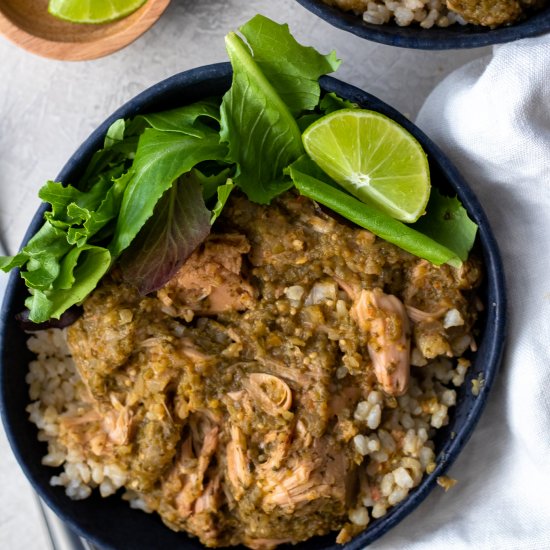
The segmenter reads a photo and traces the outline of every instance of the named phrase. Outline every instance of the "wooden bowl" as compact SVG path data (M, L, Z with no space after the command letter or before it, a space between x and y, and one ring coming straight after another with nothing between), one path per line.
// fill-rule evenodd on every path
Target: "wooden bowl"
M115 22L97 25L91 24L77 24L58 19L47 12L48 0L0 0L0 33L17 45L35 54L54 59L75 61L94 59L110 54L130 44L154 24L169 4L171 0L149 0L140 8L130 15Z

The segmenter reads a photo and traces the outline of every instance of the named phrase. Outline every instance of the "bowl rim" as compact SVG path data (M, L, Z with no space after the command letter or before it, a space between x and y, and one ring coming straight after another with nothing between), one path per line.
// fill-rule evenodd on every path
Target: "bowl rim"
M82 61L95 59L109 55L127 46L136 40L154 25L169 5L172 0L148 0L138 9L124 18L104 25L117 25L117 31L90 41L78 41L63 39L57 40L40 36L20 26L8 16L0 4L0 33L15 45L31 53L47 58L65 61ZM74 28L75 24L59 20L58 26L68 25Z
M537 36L550 31L550 6L545 7L519 22L509 26L498 27L494 29L473 25L452 25L444 28L434 27L427 29L411 26L400 27L394 24L388 24L376 25L364 22L360 17L324 3L323 0L295 0L304 8L335 27L351 33L364 39L387 45L404 48L433 50L468 49L509 42L525 38Z
M476 197L453 164L434 142L417 127L392 107L367 92L329 76L320 78L321 88L326 92L334 92L349 100L360 103L368 103L368 108L380 111L394 119L414 134L433 161L442 169L451 185L470 214L479 226L478 234L483 250L485 275L488 286L486 327L490 327L493 332L491 339L482 341L485 351L485 362L480 367L484 377L484 384L467 413L465 422L460 431L446 442L438 456L435 470L429 474L424 474L421 483L411 491L406 499L390 509L386 515L370 524L368 528L343 546L337 545L326 547L331 549L360 550L380 537L402 520L422 502L436 485L437 477L442 476L456 459L471 435L479 419L502 360L506 328L506 296L504 274L499 249L484 212ZM147 110L147 105L164 92L179 86L197 84L209 79L230 78L232 73L230 63L217 63L178 73L149 87L116 110L92 132L69 159L55 181L68 181L70 175L100 147L108 127L118 118L134 116ZM89 531L55 503L47 490L37 479L21 452L18 434L13 431L9 418L10 413L5 406L5 394L8 390L5 383L4 357L9 351L5 335L8 324L14 322L11 314L16 310L16 291L22 284L18 270L14 270L10 275L0 313L0 413L8 440L20 466L36 491L54 512L81 536L101 548L113 548L99 533ZM24 245L43 223L43 215L48 205L42 204L35 214L23 239ZM73 502L67 498L67 504Z

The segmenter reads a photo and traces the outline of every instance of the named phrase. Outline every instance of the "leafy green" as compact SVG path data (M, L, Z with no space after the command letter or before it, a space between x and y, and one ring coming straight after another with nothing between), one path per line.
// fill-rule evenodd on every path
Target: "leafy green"
M110 180L103 177L98 178L95 185L86 193L82 192L70 185L64 186L60 183L51 181L41 188L39 192L39 197L52 205L52 210L45 213L45 217L53 226L67 230L68 243L82 245L90 239L117 215L124 190L129 177L125 175L114 179L118 172L110 174Z
M49 221L53 225L62 228L70 227L71 223L67 215L67 207L72 203L79 201L83 202L89 199L94 200L93 195L87 194L70 185L64 187L61 182L48 181L39 191L38 195L40 199L51 204L51 211L45 213L45 219ZM100 191L104 191L102 188Z
M336 93L331 92L324 95L320 101L317 110L313 112L309 111L297 118L297 123L302 133L312 124L324 116L338 110L345 109L359 108L360 107L356 104L339 97Z
M21 275L29 286L42 290L48 289L59 274L59 261L69 250L70 246L63 238L64 233L62 229L57 228L46 222L23 249L17 255L10 257L4 257L0 259L0 266L4 271L8 271L15 267L21 268Z
M104 147L94 153L83 174L75 184L75 187L84 192L95 186L99 177L109 181L113 177L118 177L128 169L135 154L138 142L138 135L131 126L127 124L124 120L118 118L109 128L104 139Z
M104 148L107 149L112 148L116 144L123 141L126 128L126 125L124 119L119 119L113 122L107 131L104 141Z
M67 211L69 215L81 217L82 223L82 227L70 227L67 234L68 242L79 246L87 242L100 242L112 234L114 228L110 226L116 219L118 215L125 190L131 178L131 173L125 173L122 176L112 180L112 185L107 191L99 204L94 208L86 209L79 205L75 204L69 205Z
M52 289L44 290L33 288L31 295L25 302L26 307L30 310L29 317L35 323L44 322L51 318L59 319L64 312L72 306L81 302L94 289L110 267L111 259L109 251L104 248L88 245L78 248L74 248L67 254L63 258L59 264L59 274Z
M303 154L300 129L294 117L302 112L316 107L320 97L319 76L335 70L339 63L333 53L326 56L321 55L312 48L302 46L290 35L287 25L280 25L258 14L240 29L247 41L248 47L236 33L229 33L226 37L226 47L233 69L233 78L230 90L224 95L221 108L221 139L229 145L229 160L238 164L238 169L233 181L247 194L250 200L264 204L270 202L272 198L291 187L291 183L284 179L283 169Z
M196 167L193 172L201 184L203 191L203 197L206 203L209 204L211 199L217 195L218 188L226 183L230 176L231 168L225 168L218 172L208 175L203 172L203 170Z
M239 29L247 41L254 55L254 60L263 74L294 116L299 115L302 111L315 109L319 103L320 93L319 77L326 74L336 71L340 64L334 51L327 55L322 55L313 48L300 45L289 32L288 24L280 25L262 15L257 15Z
M215 196L218 185L225 184L229 171L223 162L227 154L227 147L219 142L218 128L220 115L214 108L220 100L207 100L197 104L157 115L135 117L132 121L117 120L108 129L104 142L104 147L94 154L77 185L48 181L39 192L40 199L50 203L52 209L46 213L44 225L22 250L14 257L0 258L0 268L6 271L18 266L31 294L26 303L30 310L29 318L36 323L59 317L68 308L81 302L109 269L116 258L130 243L142 228L159 200L178 178L196 165L206 161L221 164L216 170L224 177L210 178L204 175L204 181L216 180ZM202 212L202 229L200 233L189 224L188 242L192 243L210 232L210 215L201 196L202 211L195 203L194 216ZM163 214L160 218L167 223L174 218ZM119 231L120 224L124 225L124 231Z
M461 260L465 261L474 243L477 232L477 225L469 218L467 213L457 197L445 197L435 187L431 192L427 208L427 213L411 226L416 230L430 237L453 251Z
M229 160L238 164L239 168L234 180L252 201L264 204L291 186L282 177L282 169L302 154L301 134L294 118L287 107L272 87L255 62L249 50L242 40L234 33L230 33L226 38L226 46L233 68L233 81L230 89L224 96L221 109L221 139L229 145Z
M20 267L22 277L33 294L26 302L30 310L29 317L33 322L42 322L52 318L58 319L65 310L79 302L94 288L110 266L111 256L106 248L90 244L89 241L113 219L119 206L124 184L123 178L113 183L102 177L97 177L94 185L85 193L72 186L50 181L45 184L39 192L39 197L51 204L52 209L45 214L45 223L22 250L8 262L0 258L0 268L6 271L14 267Z
M355 103L340 97L334 92L331 92L324 95L319 104L319 107L323 115L329 114L335 111L343 109L356 109L360 107Z
M204 137L209 131L212 128L206 124L209 120L219 124L220 120L220 100L216 98L210 98L182 107L167 111L157 113L140 115L137 119L141 118L154 129L165 132L176 132L185 133L197 137ZM203 117L208 120L203 122Z
M164 286L176 273L193 251L210 234L210 213L204 202L200 180L192 173L188 173L177 180L164 194L155 206L154 215L150 218L121 258L120 263L124 279L131 284L137 287L141 294L146 294Z
M120 210L113 240L109 246L112 256L116 259L124 249L126 249L152 214L156 203L177 178L189 171L200 162L207 160L223 160L227 154L227 148L219 142L218 132L210 130L209 135L201 138L178 132L164 132L148 127L141 136L132 169L133 176L125 191Z
M461 264L460 258L451 250L427 236L369 205L362 202L334 186L324 181L316 176L320 176L320 169L308 158L304 156L290 166L288 170L296 187L300 193L328 207L340 215L386 240L417 256L424 258L437 265L447 263L456 266Z
M223 209L231 193L235 186L229 178L226 183L217 187L217 200L212 210L212 213L210 221L211 225L213 225L216 219L220 216Z

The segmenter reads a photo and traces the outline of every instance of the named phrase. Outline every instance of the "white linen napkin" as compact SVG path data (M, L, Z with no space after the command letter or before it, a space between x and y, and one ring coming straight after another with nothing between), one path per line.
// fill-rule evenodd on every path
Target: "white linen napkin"
M448 76L429 96L418 116L417 123L452 159L477 195L488 216L502 253L509 299L507 344L501 371L490 395L488 405L471 439L449 473L459 483L446 494L438 487L415 512L372 547L378 549L490 549L507 550L550 549L550 35L494 47L492 55L469 63Z

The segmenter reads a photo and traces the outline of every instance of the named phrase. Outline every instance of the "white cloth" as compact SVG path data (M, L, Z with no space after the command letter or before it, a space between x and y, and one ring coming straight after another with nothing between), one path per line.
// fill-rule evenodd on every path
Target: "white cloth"
M469 63L448 76L428 97L418 116L417 123L452 159L477 195L488 216L502 253L509 299L507 344L503 364L486 409L472 437L450 472L459 483L446 494L438 488L416 511L373 547L380 549L492 549L505 550L550 549L550 34L542 37L494 47L492 55Z

